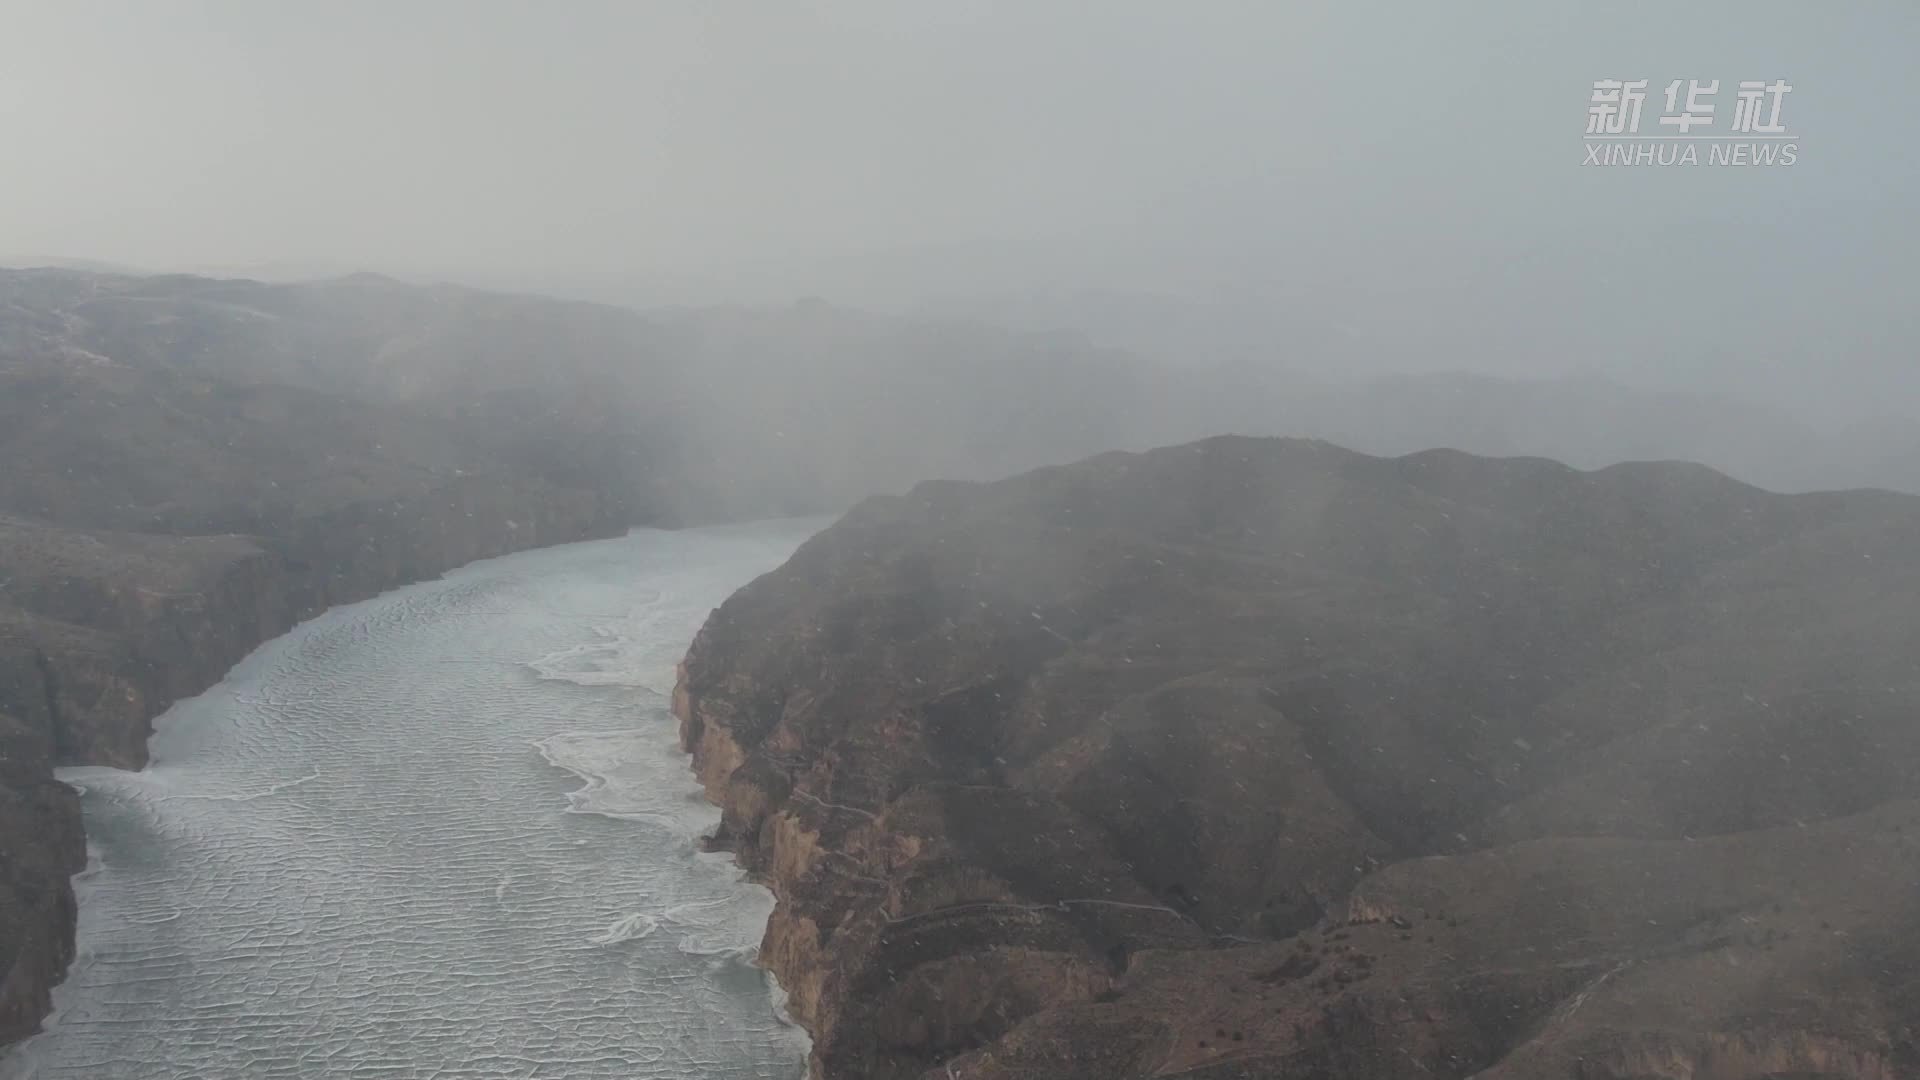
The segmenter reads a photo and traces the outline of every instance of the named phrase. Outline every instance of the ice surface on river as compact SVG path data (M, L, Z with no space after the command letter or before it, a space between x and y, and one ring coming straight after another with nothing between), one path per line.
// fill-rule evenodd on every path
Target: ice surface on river
M466 1078L796 1078L804 1073L805 1035L779 1021L773 985L750 961L772 902L722 858L697 852L696 837L716 821L678 754L667 702L676 661L707 612L735 588L781 562L817 521L633 536L499 559L328 614L259 649L219 686L161 718L149 770L72 769L62 775L80 787L96 864L81 879L80 954L46 1031L0 1061L0 1076L143 1080L336 1077L447 1080Z

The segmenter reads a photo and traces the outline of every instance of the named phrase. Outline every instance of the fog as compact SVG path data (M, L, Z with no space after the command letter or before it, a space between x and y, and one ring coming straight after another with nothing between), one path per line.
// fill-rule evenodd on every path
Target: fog
M1734 389L1823 421L1905 409L1915 393L1916 180L1908 62L1920 43L1920 10L1907 3L1488 4L840 3L807 5L455 2L313 4L26 2L0 2L0 133L7 151L0 254L287 278L365 269L636 304L783 303L815 294L849 306L968 315L1017 326L1070 329L1183 364L1232 357L1332 372L1471 370L1505 374L1591 373L1643 386ZM1740 79L1788 80L1784 122L1804 140L1793 168L1582 168L1581 132L1593 80L1648 77L1648 131L1668 79L1721 79L1720 124Z
M1098 1080L1171 1076L1615 1080L1661 1076L1883 1080L1920 1071L1920 329L1911 84L1920 26L1915 1L1667 4L860 0L725 3L655 0L0 0L0 968L0 1079L309 1076L792 1078ZM1712 86L1713 134L1668 124L1687 85ZM1641 123L1607 127L1607 80L1646 87ZM1770 95L1777 125L1735 120Z

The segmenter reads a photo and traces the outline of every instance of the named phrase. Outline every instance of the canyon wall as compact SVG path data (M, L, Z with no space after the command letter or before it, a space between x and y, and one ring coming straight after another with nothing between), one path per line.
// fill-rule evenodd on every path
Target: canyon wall
M1384 460L1313 442L1224 438L1137 455L1113 454L988 485L939 483L863 504L713 613L684 661L675 700L685 747L724 820L714 838L778 896L761 954L814 1036L814 1072L827 1080L1226 1078L1689 1080L1777 1077L1883 1080L1920 1071L1920 990L1920 668L1920 499L1877 492L1782 497L1679 463L1579 471L1538 459L1483 459L1443 450Z

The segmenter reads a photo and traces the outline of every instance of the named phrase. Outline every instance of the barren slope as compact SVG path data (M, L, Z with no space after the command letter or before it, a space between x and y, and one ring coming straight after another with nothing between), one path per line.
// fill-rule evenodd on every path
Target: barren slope
M1920 982L1920 499L1877 492L1782 497L1679 463L1579 472L1550 462L1435 452L1382 460L1311 442L1225 438L1138 455L1110 455L985 486L937 484L865 504L714 613L686 660L678 704L702 780L727 813L720 838L782 898L763 951L814 1032L823 1074L838 1077L1243 1077L1890 1078L1915 1072Z

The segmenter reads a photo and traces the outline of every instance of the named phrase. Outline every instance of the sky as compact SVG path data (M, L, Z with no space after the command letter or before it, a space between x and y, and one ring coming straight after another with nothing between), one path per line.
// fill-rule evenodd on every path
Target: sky
M1801 409L1860 415L1920 400L1917 225L1920 7L1909 0L1809 3L1343 2L850 0L831 3L347 0L300 2L0 0L0 255L84 257L151 268L264 274L379 270L647 304L831 300L860 307L958 312L1024 324L1064 324L1178 360L1251 359L1346 371L1468 369L1507 374L1592 373L1652 385L1730 389ZM1650 79L1643 131L1654 131L1667 81L1720 79L1718 123L1727 124L1736 81L1786 79L1794 167L1598 168L1583 166L1582 135L1594 80Z

